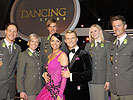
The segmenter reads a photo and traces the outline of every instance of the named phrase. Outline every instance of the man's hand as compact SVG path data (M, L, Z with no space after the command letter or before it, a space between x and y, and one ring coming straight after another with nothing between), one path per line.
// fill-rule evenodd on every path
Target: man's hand
M70 72L68 68L67 67L67 71L63 71L62 69L61 73L62 77L67 78L71 77L70 76Z
M28 97L26 93L24 92L20 92L20 97L23 99L28 100Z
M109 90L109 86L110 86L109 82L106 82L104 86L104 91L108 91Z
M46 83L50 81L50 78L48 76L48 72L44 72L43 75L42 75Z

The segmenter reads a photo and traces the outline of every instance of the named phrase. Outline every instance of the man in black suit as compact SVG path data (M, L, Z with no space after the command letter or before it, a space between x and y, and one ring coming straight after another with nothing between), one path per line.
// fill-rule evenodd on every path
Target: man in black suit
M91 99L89 97L88 81L91 81L92 77L92 62L91 57L89 53L83 50L81 50L77 44L78 38L76 33L77 32L73 31L70 30L65 33L65 43L66 43L70 51L72 52L68 53L69 60L69 64L68 69L67 71L62 71L62 73L61 73L63 77L68 78L66 86L65 91L66 100L87 100Z

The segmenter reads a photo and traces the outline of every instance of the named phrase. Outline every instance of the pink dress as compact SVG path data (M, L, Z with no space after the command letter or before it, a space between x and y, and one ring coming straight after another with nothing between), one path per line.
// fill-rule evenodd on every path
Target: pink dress
M59 56L62 52L56 56L50 63L49 61L48 68L48 76L50 77L50 81L47 83L45 85L39 94L36 98L35 100L56 100L58 95L65 100L65 98L63 94L66 84L67 79L66 78L62 78L61 73L62 68L60 64L60 62L58 62L58 58Z

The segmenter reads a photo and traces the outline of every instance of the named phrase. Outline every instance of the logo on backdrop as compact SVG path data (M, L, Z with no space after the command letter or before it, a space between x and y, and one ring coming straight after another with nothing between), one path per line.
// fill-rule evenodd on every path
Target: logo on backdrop
M33 31L41 37L45 37L44 36L48 35L48 31L46 25L47 20L50 18L54 18L58 21L59 25L59 29L58 31L59 33L63 33L67 30L70 29L74 29L76 26L78 22L80 14L80 8L79 1L77 0L16 0L13 5L12 9L11 10L11 14L10 19L11 17L11 22L13 22L17 24L19 28L20 37L21 36L27 38Z

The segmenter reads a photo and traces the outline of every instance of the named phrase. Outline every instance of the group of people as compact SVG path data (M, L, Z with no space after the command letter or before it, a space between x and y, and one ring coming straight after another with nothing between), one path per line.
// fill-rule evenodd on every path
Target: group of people
M13 23L9 23L5 28L5 33L6 37L0 41L0 89L0 100L15 100L14 96L16 95L16 92L20 93L20 98L27 100L108 100L108 91L112 92L111 93L111 100L133 100L133 46L133 40L127 35L125 31L127 27L126 20L123 16L119 15L118 16L114 16L110 19L112 26L114 32L116 36L116 38L112 43L104 39L102 28L97 24L93 24L89 29L89 43L87 43L84 50L83 50L77 45L78 39L77 33L75 31L71 30L66 31L64 36L57 32L58 28L58 22L54 19L49 19L46 26L49 32L49 37L40 38L37 34L33 33L29 35L28 42L28 46L27 50L21 52L21 48L14 41L18 33L18 29L17 25ZM39 44L40 39L41 41L40 48L40 53L36 50Z

